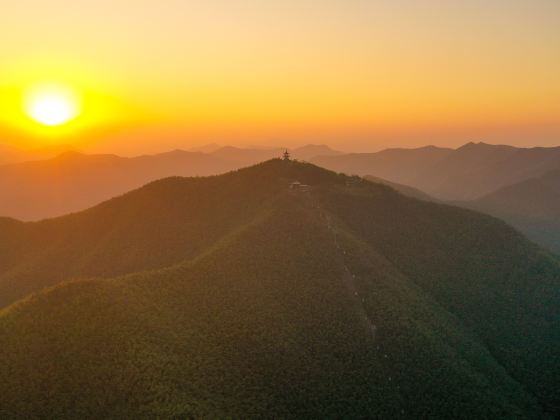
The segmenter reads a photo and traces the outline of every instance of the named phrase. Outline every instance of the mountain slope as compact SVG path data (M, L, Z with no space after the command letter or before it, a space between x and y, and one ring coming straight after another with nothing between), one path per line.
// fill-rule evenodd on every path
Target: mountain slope
M0 243L0 306L5 305L39 288L52 285L66 279L93 276L111 276L167 266L196 255L229 232L246 222L259 211L261 206L285 184L275 180L249 182L246 171L225 177L193 178L170 178L152 183L136 191L114 199L81 213L32 223L23 223L3 218L4 231Z
M93 233L85 229L117 216L110 241L96 241L96 264L76 265L90 248L81 248L77 240L66 246L70 233L55 237L50 257L41 261L8 253L13 247L0 248L0 257L27 266L34 264L35 275L27 278L28 291L41 289L41 276L51 276L60 269L51 263L62 258L83 277L101 276L108 278L59 284L7 308L0 315L0 376L0 416L96 417L129 415L135 417L207 416L294 417L542 417L543 411L558 414L556 386L560 374L554 360L560 341L557 313L560 272L558 261L497 220L470 211L408 198L383 185L354 181L307 164L273 161L212 179L166 179L82 213L42 223L0 222L6 241L26 248L31 242L22 229L48 239L53 232L69 230L86 244ZM120 271L161 268L111 279L115 269L99 274L96 267L111 267L126 256L142 255ZM288 189L294 179L311 186L309 192ZM148 268L140 263L158 249L164 249ZM215 221L220 228L209 238L203 234ZM153 224L157 227L140 239L135 236ZM47 234L41 230L54 221L59 225ZM99 251L114 241L117 245L105 253ZM162 260L170 252L175 258Z
M347 293L341 280L343 268L335 262L339 256L329 232L309 211L279 204L274 213L191 264L111 281L83 282L65 285L10 308L0 319L0 335L3 343L0 373L13 379L0 384L3 418L23 413L50 417L115 416L277 416L362 415L394 417L401 415L520 415L539 412L533 401L474 338L418 291L413 291L381 257L363 256L372 266L377 259L383 269L370 272L373 282L360 295L376 322L376 337L365 331L352 309L355 297ZM394 315L394 303L389 297L401 301L405 309ZM450 394L442 401L436 395L445 389ZM22 339L12 340L15 325ZM52 390L50 400L43 397L45 388ZM421 398L426 394L435 396L432 401ZM316 243L329 244L317 250ZM24 378L35 377L31 384ZM17 357L25 350L26 358Z
M560 171L551 171L542 176L529 179L525 181L509 186L500 189L477 200L469 202L461 202L457 204L493 215L506 221L524 233L531 239L555 252L560 254Z

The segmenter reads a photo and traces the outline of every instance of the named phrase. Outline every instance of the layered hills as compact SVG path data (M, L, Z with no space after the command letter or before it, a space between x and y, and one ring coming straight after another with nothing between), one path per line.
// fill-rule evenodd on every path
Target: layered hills
M543 175L501 188L479 199L468 202L461 202L457 204L487 213L503 219L520 230L533 240L560 254L560 170L547 172Z
M560 413L557 386L560 374L556 358L560 350L559 304L560 268L558 258L542 250L501 221L472 211L407 197L386 186L333 173L309 164L273 160L242 170L208 178L169 178L158 181L80 213L34 223L0 220L0 294L4 308L0 315L0 417L314 417L503 417L536 418ZM291 187L295 180L309 187Z
M476 200L501 188L540 176L551 170L560 169L560 147L516 148L511 146L493 145L482 143L468 143L456 149L444 149L433 147L425 147L417 149L389 149L376 153L316 157L312 162L325 168L350 174L371 175L419 189L438 199L445 200Z
M68 151L50 159L30 161L7 165L0 165L0 217L10 217L22 220L37 220L54 217L82 210L161 178L173 176L206 176L219 174L281 156L285 149L244 149L232 147L216 147L209 145L205 152L176 150L161 154L139 156L130 158L107 154L90 155L72 151ZM307 145L291 151L300 159L307 160L319 154L334 155L340 153L322 145Z

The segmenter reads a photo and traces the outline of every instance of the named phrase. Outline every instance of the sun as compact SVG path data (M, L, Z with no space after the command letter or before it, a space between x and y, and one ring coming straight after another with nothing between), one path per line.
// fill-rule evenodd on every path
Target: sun
M24 98L24 110L27 116L37 123L46 126L52 127L64 125L75 119L80 113L80 102L78 94L68 86L56 83L42 84L36 85L28 89Z

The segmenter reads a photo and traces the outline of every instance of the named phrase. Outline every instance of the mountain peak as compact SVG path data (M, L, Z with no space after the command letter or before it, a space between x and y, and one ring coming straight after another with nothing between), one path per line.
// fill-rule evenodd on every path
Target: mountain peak
M503 150L501 151L510 150L516 150L517 148L507 145L499 145L491 144L483 142L473 142L471 141L457 148L456 151L477 150Z
M51 161L58 162L78 162L85 161L90 162L104 160L126 160L126 158L111 154L88 154L78 151L70 150L61 153L55 157L51 159ZM48 162L46 161L36 161L39 162Z
M314 155L335 155L342 154L342 152L332 149L330 146L322 144L308 144L303 146L292 149L293 153L297 153L309 155L309 154Z
M211 143L204 145L190 148L189 151L193 152L212 153L217 150L223 147L222 145L215 143Z
M56 156L54 159L61 160L70 159L81 158L87 156L87 155L81 152L73 150L66 150L68 151L64 151Z
M336 173L313 164L296 160L285 161L279 158L275 158L256 165L236 171L242 173L249 173L253 176L263 179L269 178L282 179L293 181L298 181L305 184L314 185L327 185L342 184L346 182L347 177Z

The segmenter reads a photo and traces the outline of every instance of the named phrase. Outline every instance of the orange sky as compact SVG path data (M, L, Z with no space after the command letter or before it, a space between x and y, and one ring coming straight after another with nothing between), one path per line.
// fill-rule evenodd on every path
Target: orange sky
M528 145L559 145L560 137L560 3L556 0L439 0L380 1L362 0L199 0L22 0L0 2L0 127L0 142L31 146L66 142L87 150L133 154L214 142L264 146L324 142L343 149L370 150L394 146L415 146L428 143L453 146L472 140ZM28 121L21 111L21 97L30 84L51 81L68 84L83 97L82 117L60 129L48 131Z

